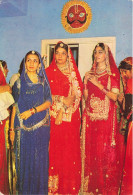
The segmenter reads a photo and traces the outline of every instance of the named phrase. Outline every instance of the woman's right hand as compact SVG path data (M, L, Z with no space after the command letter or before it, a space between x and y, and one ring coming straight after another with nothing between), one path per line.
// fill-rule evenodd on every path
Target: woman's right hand
M67 107L71 106L74 102L76 97L75 95L71 95L71 96L64 97L63 102Z
M14 131L10 131L10 137L11 145L13 146L14 143L15 133Z
M93 74L94 76L94 71L89 71L85 73L84 82L84 84L87 84L88 80L92 77Z

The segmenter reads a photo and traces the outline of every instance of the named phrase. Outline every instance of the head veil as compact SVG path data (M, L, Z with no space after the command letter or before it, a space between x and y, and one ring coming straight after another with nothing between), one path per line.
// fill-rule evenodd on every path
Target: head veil
M43 120L44 116L47 116L48 110L49 109L37 113L26 120L21 120L19 117L19 113L21 113L32 108L32 107L36 107L40 105L45 101L47 100L52 101L51 98L51 93L49 83L45 72L44 65L42 61L41 57L39 53L35 51L31 51L27 53L24 59L23 65L23 69L19 80L16 81L17 89L18 87L20 91L18 93L18 100L15 101L17 102L16 107L17 113L19 120L18 122L17 119L15 125L17 126L21 125L20 126L26 129L28 126L30 130L32 130L38 128L38 123ZM38 56L39 57L39 61L40 63L37 72L39 82L37 83L33 83L29 78L27 74L26 66L25 61L26 63L26 58L28 54L33 54ZM18 91L17 90L15 85L14 91ZM40 94L38 97L38 93ZM24 124L25 126L25 127L23 126Z
M74 91L76 98L72 108L67 108L72 110L72 113L74 113L79 106L79 105L81 99L83 86L82 87L82 82L77 66L75 61L71 50L69 46L68 47L68 57L67 62L66 62L70 71L69 70L69 75L68 73L64 73L68 78L70 83L70 87L68 95L72 95L72 91ZM53 69L58 69L58 68L56 64L55 57L55 50L54 52L53 59L50 65L52 69L53 66ZM61 41L56 44L59 44L60 43L62 48L62 44L63 45L65 44Z
M113 75L111 76L115 77L115 78L119 83L120 81L120 75L119 71L117 67L111 51L109 47L105 44L103 43L104 45L106 56L107 73L110 75ZM97 64L94 59L94 62L92 66L92 68L94 71L95 73L96 71ZM99 46L100 48L100 43L98 43L95 48Z
M30 54L34 54L38 56L39 58L40 63L37 71L37 75L40 77L42 82L45 81L47 82L48 86L49 86L48 78L47 77L44 66L41 56L37 51L29 51L25 56L24 60L23 61L23 67L22 72L20 78L22 80L26 79L26 65L25 64L27 55ZM27 79L26 82L28 82Z
M79 82L79 86L80 86L82 92L82 82L81 77L78 70L76 63L71 50L69 46L68 47L68 64L70 71L70 72L72 75L73 76L77 77L77 81ZM53 68L57 68L57 67L55 59L55 49L54 52L53 59L50 65L51 66L55 67ZM59 41L56 45L60 43L64 45L65 44L61 41Z
M131 69L133 65L133 57L128 57L126 58L120 62L119 69L124 69L131 70Z

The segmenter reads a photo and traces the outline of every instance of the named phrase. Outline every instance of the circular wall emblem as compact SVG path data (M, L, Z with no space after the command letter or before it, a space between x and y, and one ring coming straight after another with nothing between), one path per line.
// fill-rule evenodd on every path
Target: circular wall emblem
M68 31L70 33L78 33L82 32L86 30L90 24L92 19L92 14L90 6L85 2L80 0L70 0L72 1L68 1L63 7L61 16L62 24L66 31Z

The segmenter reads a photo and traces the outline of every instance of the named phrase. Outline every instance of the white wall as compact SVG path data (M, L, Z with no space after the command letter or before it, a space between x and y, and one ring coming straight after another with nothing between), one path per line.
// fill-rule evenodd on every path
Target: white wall
M49 64L49 45L54 44L55 44L59 41L62 41L67 44L78 44L79 46L78 66L79 71L82 79L83 77L88 70L90 70L90 69L92 65L92 56L93 50L96 44L100 42L102 42L108 45L110 48L115 60L116 46L116 38L114 37L94 37L92 38L81 38L63 39L52 39L42 40L41 45L41 54L42 56L46 55L47 56L47 60L46 65L48 68Z

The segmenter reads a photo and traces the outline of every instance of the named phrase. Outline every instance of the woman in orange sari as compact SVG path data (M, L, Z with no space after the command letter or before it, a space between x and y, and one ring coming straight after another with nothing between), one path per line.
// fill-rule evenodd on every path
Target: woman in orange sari
M55 51L52 63L50 65L46 70L47 75L50 83L51 90L53 103L50 110L51 118L51 131L50 135L49 162L50 166L49 167L49 193L54 194L54 193L63 194L78 194L80 188L81 178L81 166L80 143L80 125L81 123L79 107L82 94L82 83L80 75L77 68L71 51L65 43L59 42L55 47Z
M84 88L83 92L85 100L85 109L83 114L82 137L82 175L82 193L101 194L105 195L110 194L114 195L118 193L120 185L121 176L122 172L122 165L120 149L120 137L116 113L116 102L119 91L120 80L120 76L114 60L110 50L108 46L103 43L100 43L95 46L93 54L94 62L91 70L85 74L84 83Z

